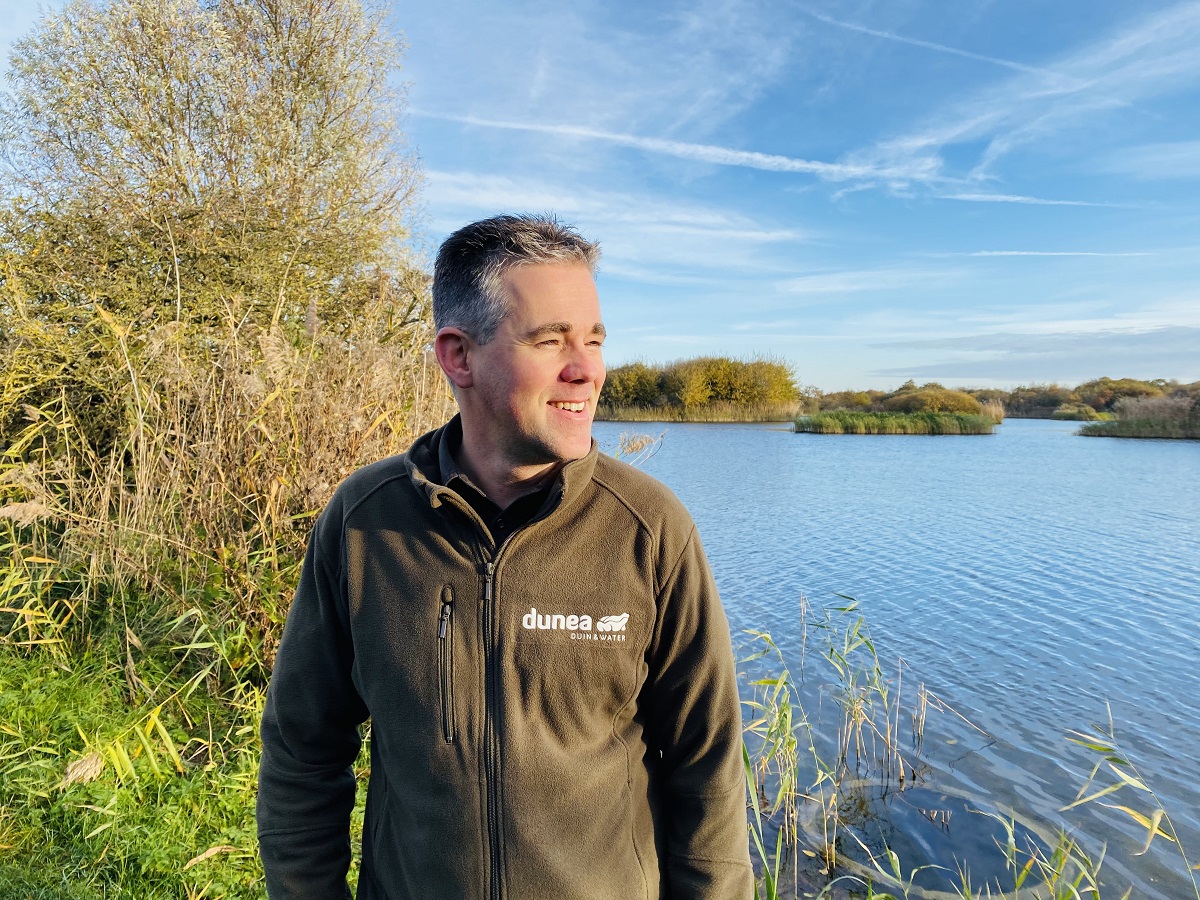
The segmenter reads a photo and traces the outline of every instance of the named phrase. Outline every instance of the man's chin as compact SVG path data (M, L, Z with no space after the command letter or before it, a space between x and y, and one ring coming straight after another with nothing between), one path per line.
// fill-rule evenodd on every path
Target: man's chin
M527 459L528 464L541 465L551 465L562 464L586 457L590 451L592 442L589 430L586 440L558 440L551 442L543 442Z

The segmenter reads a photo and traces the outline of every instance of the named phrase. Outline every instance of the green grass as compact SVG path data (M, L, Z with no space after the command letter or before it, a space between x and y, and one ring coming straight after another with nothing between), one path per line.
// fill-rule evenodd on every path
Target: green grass
M1086 436L1104 437L1200 440L1200 421L1157 418L1139 418L1090 423L1081 427L1079 434Z
M833 434L964 435L993 434L995 423L989 416L948 413L907 413L834 411L796 418L794 426L796 433Z
M262 897L261 874L255 845L253 812L257 766L256 725L262 692L244 689L222 700L210 697L202 681L170 672L167 654L126 653L115 644L65 656L40 649L30 653L0 645L0 823L0 896L18 898L123 898Z

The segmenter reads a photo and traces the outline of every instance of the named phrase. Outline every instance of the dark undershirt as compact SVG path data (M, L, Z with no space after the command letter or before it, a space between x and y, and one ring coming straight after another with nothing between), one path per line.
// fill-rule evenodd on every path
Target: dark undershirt
M514 532L535 518L548 498L556 480L550 476L535 490L519 497L502 510L498 505L473 483L458 464L457 457L460 451L462 435L458 429L448 429L445 441L439 451L439 466L443 484L453 490L463 498L481 518L498 548Z
M497 546L501 545L511 534L531 521L540 511L548 496L553 485L553 478L533 492L519 497L503 510L469 481L464 474L458 472L449 479L446 486L452 489L467 501L484 522Z

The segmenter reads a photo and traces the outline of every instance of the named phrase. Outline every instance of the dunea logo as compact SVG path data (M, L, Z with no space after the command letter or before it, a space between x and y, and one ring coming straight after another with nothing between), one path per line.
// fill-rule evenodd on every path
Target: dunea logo
M629 618L629 613L624 613L619 615L613 615L601 617L596 624L597 630L603 632L624 632Z
M531 608L529 612L523 615L521 622L524 629L541 631L545 630L569 632L571 640L624 641L626 637L625 633L630 613L604 616L595 621L589 614L539 614L535 608Z

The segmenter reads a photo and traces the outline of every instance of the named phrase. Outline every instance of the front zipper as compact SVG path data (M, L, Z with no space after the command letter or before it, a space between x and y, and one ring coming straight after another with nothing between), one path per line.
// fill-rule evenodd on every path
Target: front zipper
M493 560L485 563L484 599L484 611L487 712L485 722L485 758L490 869L490 900L502 900L502 877L500 860L499 811L499 774L498 769L499 743L495 725L499 705L495 631L494 582L496 562L503 544Z
M495 582L497 565L505 549L518 533L543 518L542 514L529 521L507 537L497 548L491 560L484 562L483 627L484 633L485 681L485 776L487 791L487 820L490 856L490 900L504 900L503 867L501 859L500 761L500 741L496 726L501 709L498 639L498 627L496 623L496 610L497 604ZM560 495L555 504L563 499Z
M441 716L443 740L447 743L455 742L454 719L453 667L453 624L452 620L454 599L452 589L448 585L443 587L441 597L442 601L438 627L438 650L440 677Z

